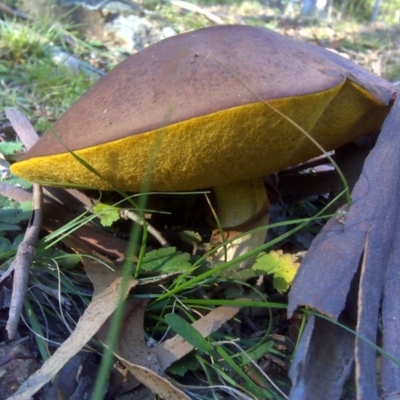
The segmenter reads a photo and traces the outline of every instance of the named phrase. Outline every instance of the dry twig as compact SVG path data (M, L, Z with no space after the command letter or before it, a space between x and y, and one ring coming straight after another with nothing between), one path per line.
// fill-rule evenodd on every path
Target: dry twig
M201 14L213 22L219 25L224 25L225 23L222 19L213 13L202 8L194 4L185 1L177 0L169 0L170 3L175 6L185 10Z
M42 219L42 212L41 208L42 200L42 190L40 185L34 183L33 190L33 215L32 222L26 231L24 239L18 247L17 253L11 267L14 269L14 277L11 301L9 312L9 316L6 327L9 339L13 339L15 335L22 310L24 298L28 283L29 270L35 258L36 254L35 248L38 240Z
M156 230L153 226L146 222L147 231L164 247L170 247L170 245L160 232ZM128 219L130 219L140 225L144 225L144 221L142 217L130 210L121 210L120 213L121 218Z
M10 15L15 18L20 18L26 20L30 20L30 17L26 14L18 10L16 10L10 7L3 3L0 3L0 11Z

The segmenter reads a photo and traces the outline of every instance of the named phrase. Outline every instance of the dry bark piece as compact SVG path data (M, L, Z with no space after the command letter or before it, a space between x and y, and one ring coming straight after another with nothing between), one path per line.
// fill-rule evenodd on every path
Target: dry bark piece
M297 347L290 371L290 377L293 385L290 395L290 399L296 400L305 399L320 399L339 400L341 397L343 386L350 374L354 359L354 345L355 339L353 334L335 325L328 321L312 316L308 321L300 343Z
M400 317L399 313L400 307L400 298L399 294L400 282L400 231L398 228L393 238L392 248L389 256L388 267L384 284L383 302L382 309L382 319L384 336L383 337L383 347L385 351L396 360L400 360L400 349L398 337L400 330ZM399 367L391 360L386 357L382 357L382 397L386 400L396 399L400 392L400 376ZM400 215L398 212L397 216L396 227L400 226ZM391 399L390 395L394 396Z
M347 297L351 293L350 285L361 263L358 293L356 339L354 351L356 366L356 379L357 399L378 399L378 389L376 373L376 351L372 344L376 343L376 339L380 304L385 286L385 304L382 317L386 324L383 333L383 343L398 356L398 350L392 348L398 334L389 327L392 319L400 319L400 311L387 303L393 294L388 289L397 294L400 290L399 281L388 274L390 263L396 262L399 256L397 239L399 235L399 208L397 199L400 188L400 177L398 173L400 166L400 142L398 134L398 127L400 123L400 103L398 99L386 119L376 145L367 158L362 172L352 194L352 203L344 219L340 221L335 218L329 221L314 241L303 262L292 288L289 298L289 316L298 307L304 305L330 316L336 320L344 309ZM385 370L390 375L381 378L390 391L399 391L400 368L385 361ZM293 397L293 399L305 399L308 397ZM310 380L302 384L308 387ZM304 358L302 362L307 365L308 361Z

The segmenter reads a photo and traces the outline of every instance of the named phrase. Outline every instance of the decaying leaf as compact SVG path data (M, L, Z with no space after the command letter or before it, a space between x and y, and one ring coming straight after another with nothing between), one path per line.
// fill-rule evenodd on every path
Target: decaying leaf
M190 399L183 392L171 384L158 363L157 358L152 349L147 347L144 341L143 321L145 308L148 300L134 299L130 299L125 310L125 315L119 336L118 345L114 352L115 355L120 361L138 381L148 387L152 392L157 394L164 399L169 399L173 400L178 399ZM106 347L110 320L109 319L99 332L97 337ZM137 385L131 383L131 389Z
M0 395L1 400L8 398L22 382L30 376L37 368L36 356L30 352L28 344L25 339L6 343L0 343L0 386L1 390Z
M118 342L114 351L115 355L119 357L127 369L129 365L125 365L126 360L132 365L138 365L148 369L160 375L164 375L162 370L152 349L147 346L144 340L144 317L146 306L149 300L143 299L137 299L133 298L127 300L125 307L125 312L122 324L119 333ZM112 320L111 316L104 324L95 337L107 347L107 340L108 334ZM133 380L129 377L124 386L130 390L138 386L140 380Z
M142 383L154 393L158 394L162 399L179 400L177 399L188 400L190 399L170 382L163 372L152 349L148 348L144 342L143 319L147 300L135 299L130 299L126 307L124 322L122 324L117 347L114 353L119 360L128 370L138 383ZM106 347L110 320L108 320L99 332L97 337ZM130 382L130 389L135 388L138 384L131 380Z

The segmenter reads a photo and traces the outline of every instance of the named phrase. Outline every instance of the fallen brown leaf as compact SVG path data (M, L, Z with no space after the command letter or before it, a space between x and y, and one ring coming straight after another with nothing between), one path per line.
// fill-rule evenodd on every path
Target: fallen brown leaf
M174 362L180 359L193 350L193 346L184 340L178 334L172 338L157 346L154 350L162 369L164 370L170 366ZM213 310L209 313L192 324L193 327L198 330L203 337L206 337L217 330L226 322L235 316L239 312L240 308L238 307L230 307L222 306Z
M166 400L191 400L184 392L172 385L166 378L162 377L156 373L149 369L129 362L121 357L117 355L116 356L140 382L152 390L156 394L162 398Z
M139 365L149 369L160 375L164 375L153 352L153 350L147 346L144 340L144 317L146 306L149 300L143 299L128 299L125 306L125 313L122 324L120 329L118 342L114 351L122 360L126 360L133 364ZM112 320L109 318L98 332L96 338L107 347L107 342L108 334ZM131 390L140 384L140 381L127 378L130 380L124 384L126 390Z
M189 397L171 383L163 372L152 349L148 348L144 342L143 325L144 314L147 300L135 299L130 299L126 307L124 320L122 324L117 347L114 354L136 379L150 389L153 393L157 394L164 399L179 400L177 399L189 400ZM106 347L110 320L108 320L99 332L97 337ZM133 384L131 388L136 387Z
M290 377L293 386L290 395L290 399L339 399L342 393L343 386L347 379L352 367L354 359L354 348L355 338L353 334L336 325L328 321L312 316L309 320L303 333L302 338L297 348L290 370ZM303 396L305 391L306 397Z

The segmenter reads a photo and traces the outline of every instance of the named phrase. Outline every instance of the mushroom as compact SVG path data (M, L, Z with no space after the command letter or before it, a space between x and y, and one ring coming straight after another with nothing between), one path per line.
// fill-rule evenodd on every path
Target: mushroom
M152 191L183 191L207 188L213 188L217 202L218 218L228 237L267 222L268 201L262 177L310 159L322 153L291 121L296 122L326 150L334 149L362 135L378 131L391 105L393 92L389 83L350 61L315 45L297 41L262 28L234 25L227 25L202 29L166 39L128 58L100 80L66 111L53 126L11 169L14 174L34 182L51 185L81 185L107 190L116 186L127 191L140 191L146 178ZM241 237L230 245L227 260L265 242L265 232ZM99 174L90 171L75 158L70 150L89 163ZM223 250L216 257L222 259L226 256ZM289 118L285 120L277 110Z

